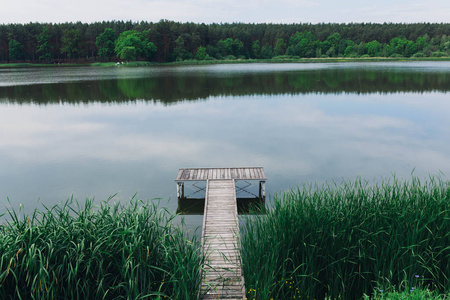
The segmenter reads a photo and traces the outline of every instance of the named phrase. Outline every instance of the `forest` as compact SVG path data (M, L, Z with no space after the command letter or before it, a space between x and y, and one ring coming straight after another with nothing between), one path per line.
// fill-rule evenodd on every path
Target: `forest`
M207 24L183 23L166 20L155 22L109 21L90 23L59 23L0 24L0 63L41 63L46 64L139 61L169 62L186 60L245 59L299 58L358 57L440 57L450 56L450 23L383 23L357 23L343 24L329 23L311 24L307 23L289 24L253 24L241 23Z

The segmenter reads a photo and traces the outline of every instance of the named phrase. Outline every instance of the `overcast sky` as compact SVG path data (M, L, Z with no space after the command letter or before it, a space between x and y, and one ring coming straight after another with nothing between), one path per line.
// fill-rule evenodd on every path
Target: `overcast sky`
M336 22L340 23L361 22L381 23L386 22L402 23L425 22L438 23L442 22L446 23L450 22L450 0L425 1L421 0L380 0L376 1L360 0L222 0L53 0L0 0L0 24L15 23L44 22L56 23L81 21L90 23L96 21L117 20L148 21L157 22L162 19L184 22L207 23L243 22L248 23L305 23Z

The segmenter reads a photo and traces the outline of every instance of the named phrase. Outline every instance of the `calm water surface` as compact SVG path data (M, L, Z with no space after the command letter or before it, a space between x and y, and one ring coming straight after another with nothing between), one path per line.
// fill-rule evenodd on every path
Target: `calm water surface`
M161 198L161 205L174 212L177 205L174 179L180 167L264 166L268 177L267 188L269 194L278 193L308 182L340 181L344 178L353 179L359 176L376 181L393 173L402 178L409 178L411 171L424 178L430 174L450 173L450 62L399 62L390 63L282 64L252 64L168 67L110 68L79 67L0 69L0 215L6 211L6 207L23 205L28 211L42 204L53 205L72 196L81 200L94 197L99 200L117 193L116 200L128 201L136 192L141 199ZM187 222L194 226L201 225L201 218L188 217Z

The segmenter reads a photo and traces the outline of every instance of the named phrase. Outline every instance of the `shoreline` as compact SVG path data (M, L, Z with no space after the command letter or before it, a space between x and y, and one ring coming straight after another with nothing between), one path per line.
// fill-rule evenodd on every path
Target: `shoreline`
M188 65L203 65L226 64L260 63L330 63L353 62L385 62L436 61L450 61L450 57L433 57L411 58L407 58L403 57L399 58L377 57L359 58L353 58L338 57L334 58L284 58L262 59L245 59L223 60L187 60L175 62L153 62L143 61L127 62L117 65L117 62L105 62L83 63L65 63L59 64L37 63L8 63L0 64L0 68L16 68L39 67L71 67L75 66L98 67L110 67L123 66L127 67L146 66L165 66Z

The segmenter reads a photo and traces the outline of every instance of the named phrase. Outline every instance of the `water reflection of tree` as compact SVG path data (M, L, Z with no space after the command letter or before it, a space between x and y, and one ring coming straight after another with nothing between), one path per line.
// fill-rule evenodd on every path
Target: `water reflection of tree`
M42 104L48 104L61 101L71 103L86 102L115 102L137 100L157 101L168 104L180 101L206 99L211 96L273 95L280 94L337 93L386 93L409 92L418 93L435 91L446 92L450 91L450 73L411 72L372 70L335 69L331 70L313 70L293 72L286 72L229 74L216 76L207 73L189 74L182 73L145 78L131 79L120 79L97 81L91 81L8 87L0 87L0 98L4 101L22 103L32 102Z

